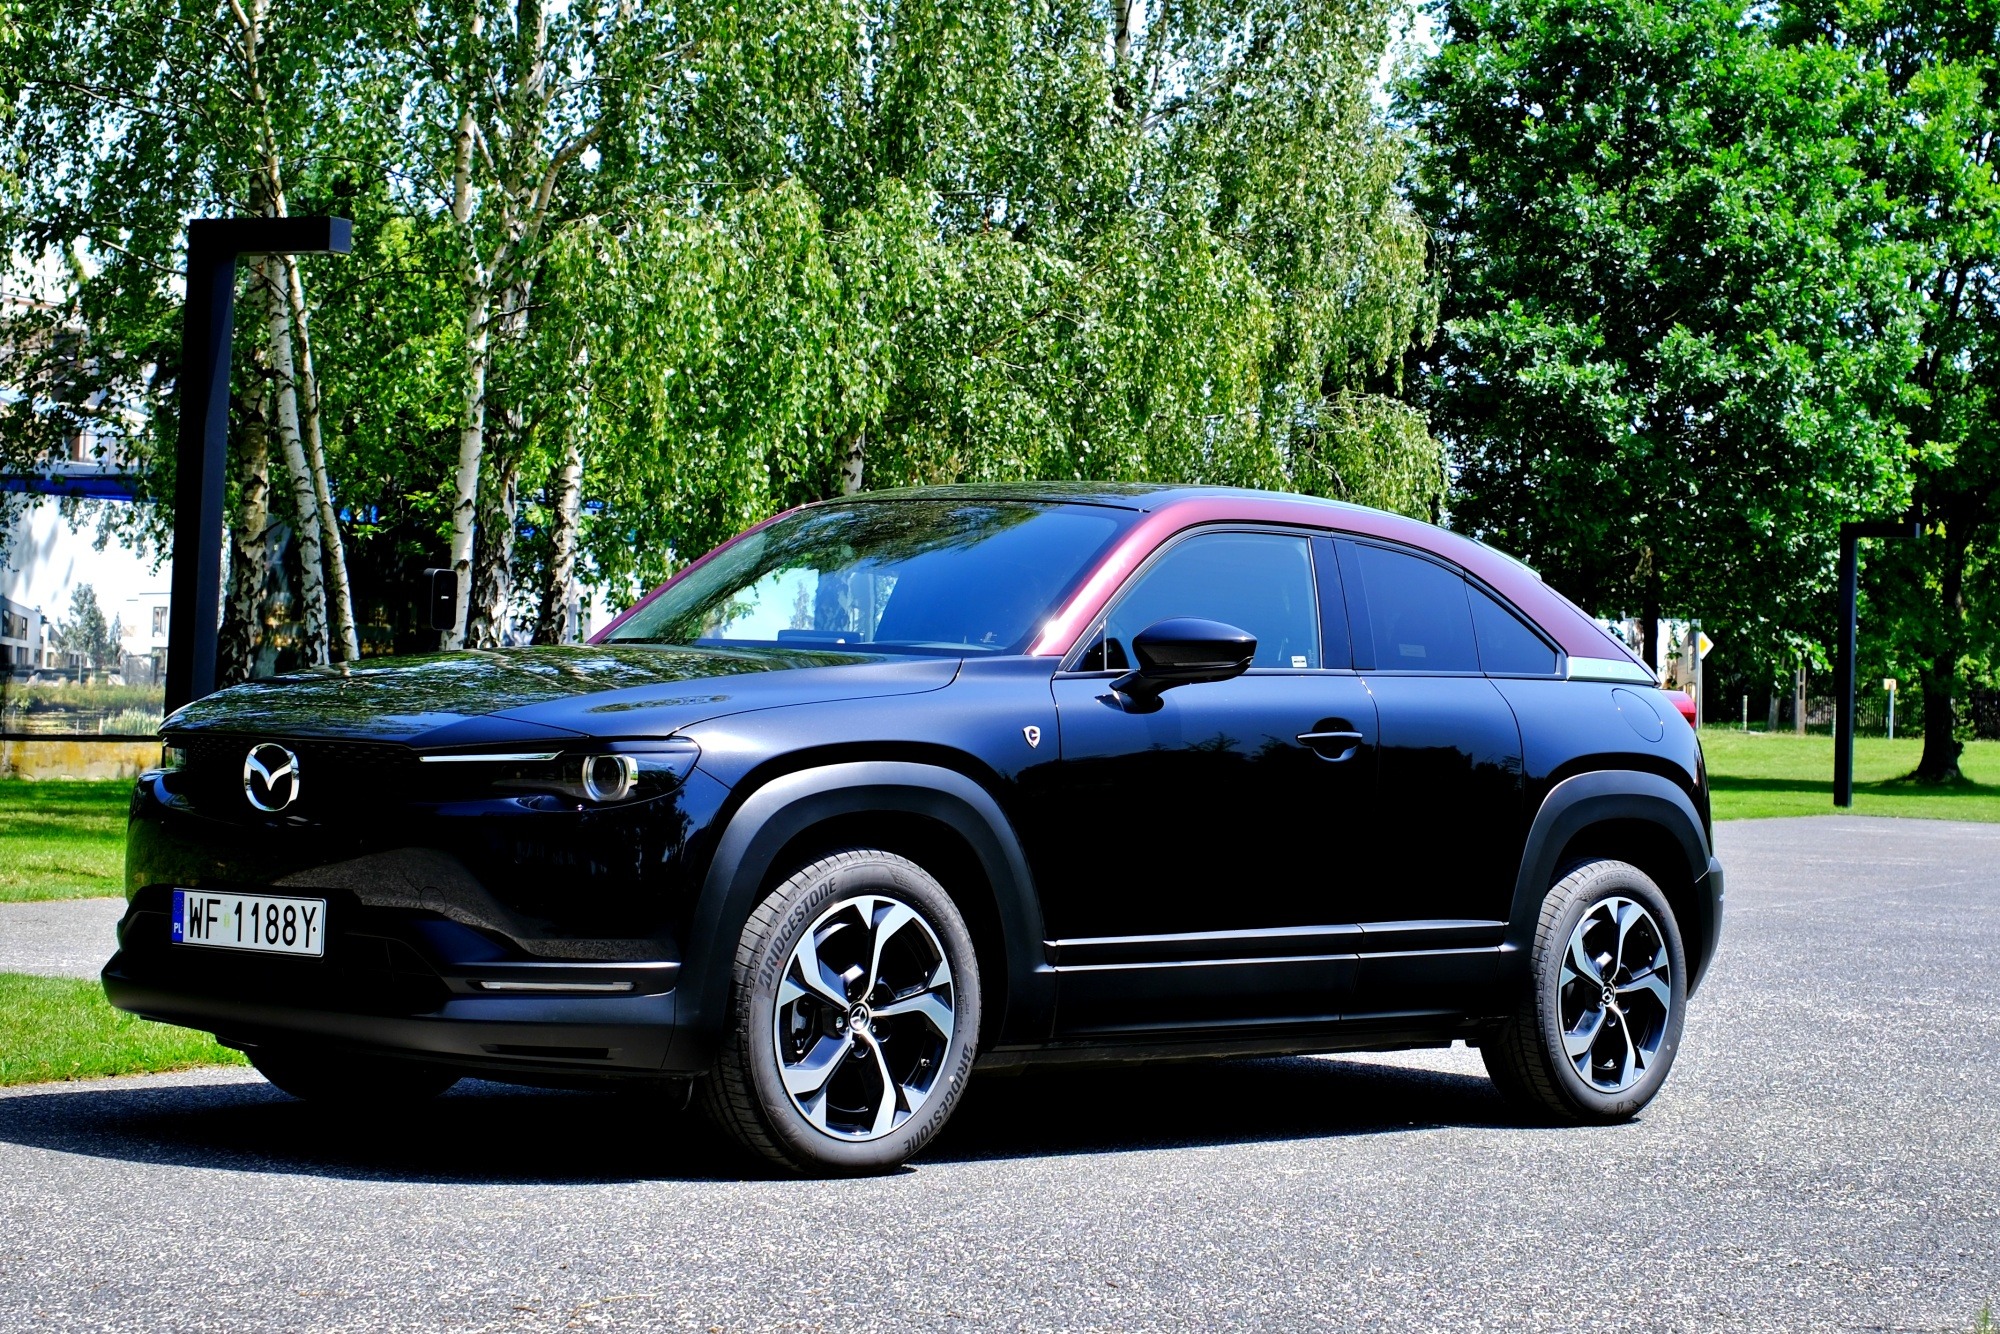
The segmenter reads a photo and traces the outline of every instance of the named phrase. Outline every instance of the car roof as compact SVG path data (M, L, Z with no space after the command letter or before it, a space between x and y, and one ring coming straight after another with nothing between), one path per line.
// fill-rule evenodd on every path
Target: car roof
M1485 544L1429 523L1383 510L1299 494L1223 486L1156 483L1026 481L964 484L861 493L824 504L966 499L1105 506L1141 514L1118 547L1097 571L1098 576L1051 621L1035 652L1061 651L1137 562L1175 531L1200 524L1237 522L1299 524L1405 544L1451 561L1474 574L1509 600L1572 655L1636 660L1629 650L1520 560Z
M1089 504L1141 512L1152 512L1188 500L1237 498L1300 502L1342 511L1384 513L1353 504L1294 493L1216 485L1145 482L1046 481L971 483L871 491L829 500L822 504L910 500L983 500L1046 503Z

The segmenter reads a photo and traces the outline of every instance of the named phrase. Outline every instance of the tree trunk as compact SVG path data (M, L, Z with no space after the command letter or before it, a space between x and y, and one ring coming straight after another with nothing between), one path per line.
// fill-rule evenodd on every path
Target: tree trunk
M1920 670L1924 712L1924 747L1915 776L1920 783L1939 784L1963 782L1959 761L1963 746L1956 736L1953 693L1960 657L1961 628L1964 622L1963 587L1968 551L1964 543L1950 540L1949 529L1928 539L1940 552L1939 609L1937 651Z
M1958 760L1963 746L1955 736L1955 714L1952 690L1956 674L1956 656L1948 653L1923 666L1919 672L1924 712L1923 751L1915 776L1919 782L1941 784L1963 781Z
M852 495L862 491L864 479L864 460L865 428L858 428L848 446L843 462L841 473L841 494Z
M503 392L499 439L487 439L479 493L472 594L467 613L467 645L479 648L500 647L509 641L513 629L511 612L518 509L519 468L529 443L529 430L517 403L508 403ZM503 287L494 325L503 347L518 345L526 336L531 283L524 275Z
M489 363L488 314L491 300L482 279L469 266L465 280L467 304L465 322L466 351L457 462L453 478L453 501L450 561L458 582L458 605L455 627L445 634L443 648L456 649L465 646L472 585L472 563L479 480L484 449L486 382Z
M1768 733L1774 733L1778 730L1780 719L1780 697L1774 688L1769 695L1769 703L1766 729Z
M300 273L295 256L282 256L297 352L297 372L303 442L312 477L326 572L334 643L341 661L359 660L360 650L344 550L344 541L331 495L321 431L320 390L313 364L306 307Z
M582 472L583 468L580 439L573 431L551 489L550 553L533 640L537 645L570 642L579 637L572 615Z
M267 399L260 392L247 403L240 460L242 472L238 506L230 527L228 588L218 638L217 685L239 684L253 676L263 633L262 603L269 576L269 551L265 540L269 523L269 433Z
M480 511L465 647L488 649L504 646L508 637L513 579L512 567L517 514L518 454L511 450L489 450L486 471L480 490Z
M277 438L291 485L302 578L299 593L299 611L302 625L301 656L305 665L325 665L329 661L324 568L317 501L300 434L290 310L282 279L271 273L269 262L259 262L254 269L266 294L271 357L275 393Z

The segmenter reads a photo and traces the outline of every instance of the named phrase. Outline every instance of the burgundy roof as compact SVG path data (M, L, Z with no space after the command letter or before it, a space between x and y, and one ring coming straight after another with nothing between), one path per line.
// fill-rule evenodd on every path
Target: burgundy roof
M1383 511L1309 496L1226 487L1143 483L1027 482L974 484L865 493L853 501L885 503L907 500L999 500L1096 505L1135 511L1143 515L1096 568L1081 589L1050 619L1030 651L1034 656L1065 654L1123 579L1168 537L1191 526L1221 522L1250 522L1294 525L1395 541L1428 551L1467 569L1512 602L1573 656L1632 660L1626 648L1525 565L1493 549L1433 525ZM595 643L679 578L717 553L712 551L689 565L592 636ZM738 539L783 516L777 515L738 535Z
M1082 589L1052 618L1030 652L1034 654L1061 654L1093 619L1125 576L1171 535L1195 525L1234 521L1297 525L1394 541L1436 554L1468 570L1511 601L1573 656L1630 658L1626 648L1524 564L1489 547L1430 524L1379 510L1306 496L1228 488L1164 488L1113 492L1089 492L1060 498L1103 504L1121 504L1147 512L1096 569ZM1025 487L1021 499L1057 499Z

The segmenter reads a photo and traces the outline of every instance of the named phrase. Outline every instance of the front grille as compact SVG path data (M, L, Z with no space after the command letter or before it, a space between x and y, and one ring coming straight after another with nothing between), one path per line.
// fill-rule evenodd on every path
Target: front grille
M182 774L174 785L200 809L221 816L261 815L250 806L244 794L244 766L251 748L269 741L283 746L297 755L299 796L283 813L307 815L358 805L376 805L406 796L413 788L418 767L416 757L408 747L396 744L232 734L189 734L168 738L185 752Z

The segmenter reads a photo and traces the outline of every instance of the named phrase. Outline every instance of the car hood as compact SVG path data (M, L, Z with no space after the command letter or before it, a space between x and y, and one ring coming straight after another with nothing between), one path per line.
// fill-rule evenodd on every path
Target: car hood
M796 650L716 649L642 645L576 645L446 653L418 657L379 659L243 683L194 702L171 716L164 726L174 733L213 731L296 737L336 737L445 746L542 735L659 736L723 714L787 704L885 696L941 688L956 676L958 660Z

